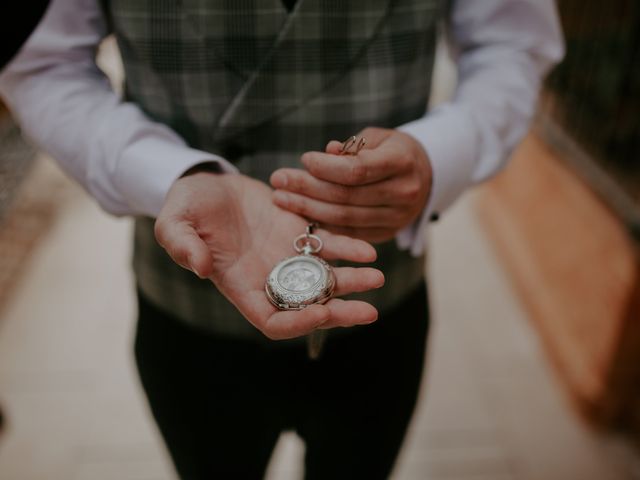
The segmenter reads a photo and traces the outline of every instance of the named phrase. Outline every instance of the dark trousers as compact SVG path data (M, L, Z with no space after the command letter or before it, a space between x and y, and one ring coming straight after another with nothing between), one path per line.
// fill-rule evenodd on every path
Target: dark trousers
M428 322L427 290L423 286L408 297L401 307L382 315L376 323L365 327L356 327L344 334L330 336L319 360L308 360L305 345L265 345L214 336L195 330L169 317L139 295L139 319L135 348L139 373L153 413L181 478L185 480L238 479L262 479L279 434L284 430L295 430L306 443L305 470L307 479L381 479L389 477L414 409L423 368Z

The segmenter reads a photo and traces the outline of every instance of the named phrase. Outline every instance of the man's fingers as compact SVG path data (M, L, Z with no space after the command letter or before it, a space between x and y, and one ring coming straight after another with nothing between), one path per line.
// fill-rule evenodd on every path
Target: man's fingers
M308 334L314 330L320 328L372 323L377 317L377 310L367 303L358 301L345 301L333 298L325 305L311 305L301 310L292 311L276 310L268 301L263 290L254 290L246 295L239 306L241 310L251 323L270 339L277 340L299 337ZM372 268L363 268L341 267L335 269L336 281L336 287L334 293L337 296L379 288L384 284L384 276L380 271Z
M365 241L358 239L342 235L335 235L323 230L313 232L323 240L323 247L320 255L327 260L344 260L361 263L370 263L375 261L377 257L377 253L374 247Z
M354 135L359 139L364 138L365 140L365 144L364 148L370 149L375 148L394 133L394 130L375 127L368 127ZM325 152L337 155L341 153L343 141L332 140L327 144Z
M330 182L349 186L370 184L384 179L393 176L395 170L387 168L390 167L386 161L384 165L365 162L364 156L367 151L363 150L357 155L333 155L320 152L308 152L302 155L301 161L308 171L317 178Z
M396 225L403 221L396 210L390 207L367 207L335 204L313 199L299 194L278 190L273 193L273 200L276 205L284 209L321 223L342 226L371 227L384 227Z
M346 301L338 298L333 298L326 305L329 309L331 313L329 320L317 328L324 329L339 327L349 327L359 325L367 325L377 320L378 316L378 311L371 305L362 301L350 300Z
M273 340L279 340L299 337L307 334L320 327L330 319L331 313L330 309L324 305L311 305L301 310L291 311L283 311L277 310L268 317L263 325L255 324L267 337Z
M350 300L346 301L335 297L324 305L312 305L298 311L277 311L271 315L260 329L267 337L273 340L281 340L299 337L308 334L317 329L325 329L339 327L347 327L370 324L378 319L378 311L371 305L362 301Z
M365 165L363 161L356 156L342 156L322 153L320 152L307 152L300 157L302 163L310 174L319 179L346 186L362 185L375 182L371 165Z
M360 239L368 243L372 243L374 244L384 242L393 239L396 234L396 228L359 228L343 227L324 224L323 228L337 235Z
M411 167L411 159L403 150L382 144L378 148L361 150L357 155L336 155L319 152L308 152L302 155L301 160L305 167L313 176L326 181L350 186L371 184L409 171Z
M305 335L325 325L334 326L345 326L370 323L377 318L377 312L374 307L363 302L350 301L346 302L332 299L325 305L311 305L301 310L294 311L278 310L271 305L262 289L256 289L246 294L238 306L247 319L267 337L274 340L293 338ZM363 268L341 267L334 270L336 277L336 287L333 295L339 296L357 292L361 292L381 287L384 283L384 275L378 270L367 267Z
M349 186L325 181L315 177L305 170L300 169L282 168L274 172L271 177L271 184L274 188L301 194L315 199L338 204L346 204L358 206L384 206L401 204L411 192L405 187L403 182L392 179L364 186Z
M158 242L175 262L182 267L192 271L201 278L206 278L211 275L213 266L209 249L190 224L183 221L166 219L158 219L155 225L155 235Z
M325 152L329 154L338 155L341 153L343 142L341 142L336 140L332 140L326 145Z
M339 267L334 270L336 278L336 287L334 293L335 296L342 296L352 293L363 292L379 288L383 286L385 282L385 278L381 271L373 268L365 267L356 268L350 267Z

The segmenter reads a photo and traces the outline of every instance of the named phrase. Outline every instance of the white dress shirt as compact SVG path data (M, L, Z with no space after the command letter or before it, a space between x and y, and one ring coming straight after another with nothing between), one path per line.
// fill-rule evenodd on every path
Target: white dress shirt
M122 101L95 62L97 48L107 31L98 0L53 0L43 20L21 51L0 77L0 91L26 134L60 163L63 168L92 194L104 209L112 213L157 216L172 183L193 165L208 161L218 162L225 172L238 171L224 158L191 148L171 129L146 117L135 104ZM447 27L448 39L457 65L458 82L453 100L430 111L422 118L398 128L415 137L428 153L433 168L433 182L430 197L422 217L397 235L398 245L418 256L424 248L424 227L434 213L441 213L468 187L493 175L503 166L511 151L525 133L534 110L541 81L547 70L563 56L563 41L553 0L454 0Z

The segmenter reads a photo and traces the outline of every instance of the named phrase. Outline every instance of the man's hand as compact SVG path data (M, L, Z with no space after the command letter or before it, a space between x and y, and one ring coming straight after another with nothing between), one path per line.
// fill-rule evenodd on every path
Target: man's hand
M307 170L282 168L272 174L271 183L276 190L273 196L275 204L285 209L316 221L330 231L374 242L390 240L402 229L412 223L424 209L430 193L432 178L431 164L425 151L413 137L395 130L375 128L368 128L357 135L366 138L366 146L355 156L339 156L341 142L333 141L327 145L326 152L306 152L301 159Z
M194 272L201 278L209 278L252 324L271 339L291 338L304 335L316 329L370 323L376 320L378 311L372 306L362 301L346 301L335 298L323 305L313 305L299 311L278 311L267 299L264 286L267 276L278 261L295 254L292 243L295 237L303 233L308 222L299 216L279 208L271 202L272 191L268 186L242 175L197 172L178 179L171 188L155 226L156 238L176 263ZM376 259L375 249L366 242L319 230L315 232L325 243L320 255L327 260L342 259L357 262L370 262ZM383 286L384 278L381 272L372 268L336 268L336 295L365 291Z

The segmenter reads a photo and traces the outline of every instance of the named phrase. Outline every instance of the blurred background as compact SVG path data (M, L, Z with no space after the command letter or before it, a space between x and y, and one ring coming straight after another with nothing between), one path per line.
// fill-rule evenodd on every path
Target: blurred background
M548 79L532 129L502 174L466 195L430 230L428 268L434 321L420 403L393 478L397 479L468 480L640 480L640 264L637 259L640 229L640 5L633 0L611 2L562 0L558 1L567 40L567 57ZM46 156L34 150L21 137L5 108L0 104L0 410L0 480L172 480L176 478L146 406L133 365L131 347L135 312L132 279L129 269L131 221L108 216ZM270 467L269 479L299 479L304 446L294 434L283 434ZM448 98L456 76L442 48L435 75L434 104ZM100 65L109 73L116 88L121 84L122 72L114 42L107 39L100 52Z

